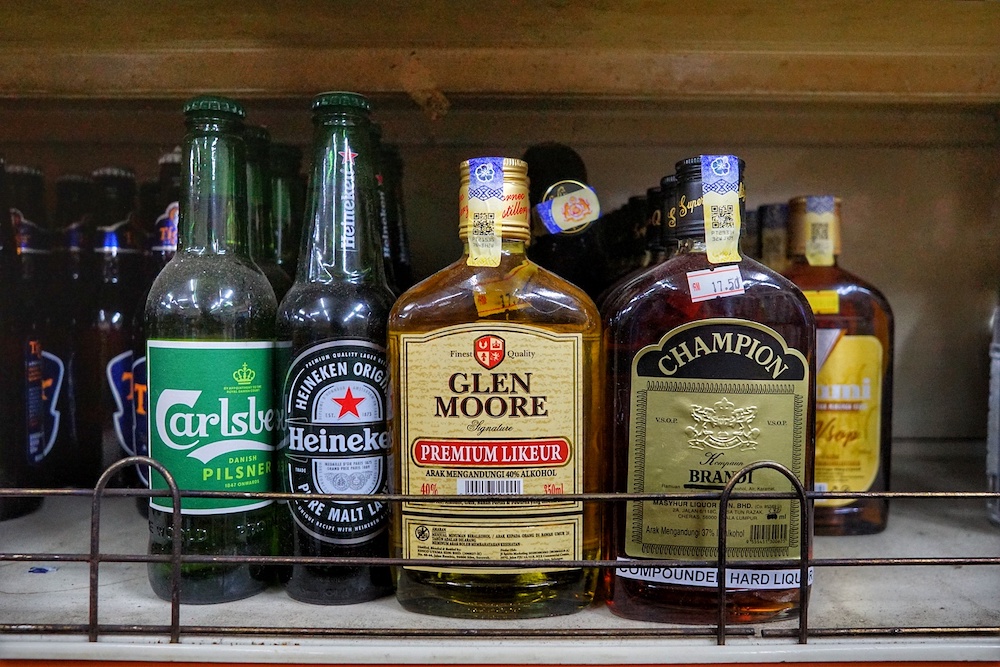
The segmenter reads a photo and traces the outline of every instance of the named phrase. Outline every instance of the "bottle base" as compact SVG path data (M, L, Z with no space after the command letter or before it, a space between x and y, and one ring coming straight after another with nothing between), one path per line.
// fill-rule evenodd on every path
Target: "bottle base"
M286 586L286 591L289 597L300 602L322 605L345 605L365 602L391 595L393 590L389 568L354 567L321 567L294 565L291 570L291 574Z
M473 619L529 619L573 614L585 609L593 602L597 578L597 571L589 568L563 571L486 575L402 569L397 572L397 599L403 608L413 612L446 617Z
M850 505L839 507L832 507L816 506L814 510L814 535L819 536L844 536L877 534L884 531L887 525L888 513L888 502L884 499L866 499Z
M249 566L189 565L182 565L180 584L180 603L185 604L202 605L229 602L245 599L263 591L266 587L266 583L255 576ZM169 565L158 563L151 563L148 568L148 578L154 593L160 598L167 601L171 600L170 569Z
M719 617L717 589L667 585L659 585L617 577L612 584L607 603L611 612L620 617L637 620L694 625L718 624ZM725 600L727 624L739 624L778 621L797 615L799 608L799 588L791 589L744 591L728 591Z

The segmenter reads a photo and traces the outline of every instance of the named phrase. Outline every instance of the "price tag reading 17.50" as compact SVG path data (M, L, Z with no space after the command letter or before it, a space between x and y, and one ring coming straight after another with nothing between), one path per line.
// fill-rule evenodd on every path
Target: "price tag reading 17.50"
M713 269L707 269L688 273L687 276L692 302L698 302L741 294L745 292L739 266L734 264Z

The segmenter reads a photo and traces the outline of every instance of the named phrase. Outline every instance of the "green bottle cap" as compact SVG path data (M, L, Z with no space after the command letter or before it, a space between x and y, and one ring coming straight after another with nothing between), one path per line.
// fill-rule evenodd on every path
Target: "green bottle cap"
M206 112L230 114L245 119L246 113L242 105L231 99L219 96L199 96L186 102L183 108L185 115L192 114L201 114Z
M356 109L362 110L367 112L371 110L371 106L367 98L360 94L351 92L338 92L319 93L313 100L312 107L313 111L318 111L326 108L337 107Z

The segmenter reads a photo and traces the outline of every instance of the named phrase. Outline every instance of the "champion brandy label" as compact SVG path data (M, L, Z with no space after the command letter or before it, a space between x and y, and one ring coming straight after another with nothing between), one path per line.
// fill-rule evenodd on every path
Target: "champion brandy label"
M403 557L423 559L514 560L520 559L579 560L582 556L583 507L579 501L559 501L559 495L583 492L583 340L581 334L564 334L526 325L489 322L454 326L422 334L405 334L400 337L400 441L398 445L402 493L429 496L466 496L470 502L409 502L402 505ZM552 495L553 502L514 502L518 495ZM474 499L483 495L510 495L512 502L485 502ZM467 568L467 572L486 573L483 569ZM491 572L518 572L515 567Z
M304 349L292 362L284 381L283 400L286 418L279 455L283 489L290 492L312 494L383 494L387 488L387 455L389 439L386 429L388 377L385 348L367 341L347 339L322 342ZM322 500L288 501L298 529L325 543L347 545L364 542L386 529L388 506L376 500Z
M162 340L150 339L147 344L150 456L165 465L181 490L249 492L271 492L273 436L281 417L274 408L273 365L274 342L268 341L222 342ZM222 514L249 510L272 504L271 500L228 498L184 498L181 505L183 514ZM151 498L151 508L171 512L170 498ZM152 490L167 489L166 481L154 470L150 480Z
M818 334L818 348L815 485L817 491L867 492L877 477L880 464L883 348L877 337L865 335L846 335L839 329L819 329ZM817 506L837 507L855 502L851 499L817 500Z
M638 493L719 492L743 467L765 459L786 465L800 480L806 476L808 399L811 379L807 359L771 328L751 321L719 318L692 322L670 331L656 343L640 350L632 361L628 470L628 491ZM627 502L625 552L628 557L704 560L717 558L718 500L663 500ZM727 554L732 558L781 560L797 558L802 540L800 507L793 500L730 501L728 512ZM787 492L791 486L782 474L771 469L758 469L738 479L736 491Z

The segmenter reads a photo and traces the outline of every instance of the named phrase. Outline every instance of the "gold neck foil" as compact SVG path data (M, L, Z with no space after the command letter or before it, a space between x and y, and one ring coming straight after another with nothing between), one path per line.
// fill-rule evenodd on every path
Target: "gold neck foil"
M517 158L502 158L503 182L499 213L500 217L499 234L502 239L528 242L531 236L529 194L529 183L527 175L527 163ZM469 214L470 161L464 161L460 166L459 238L464 241L468 240L471 221Z
M789 256L805 256L810 265L819 266L832 266L841 251L840 217L841 198L826 196L804 196L795 198L789 201L788 227L789 231Z

